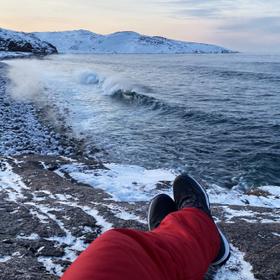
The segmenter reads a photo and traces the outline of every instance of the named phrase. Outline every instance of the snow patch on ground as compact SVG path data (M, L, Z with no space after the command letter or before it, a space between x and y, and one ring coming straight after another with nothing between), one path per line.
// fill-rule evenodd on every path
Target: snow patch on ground
M63 257L59 258L38 257L38 261L42 263L45 267L47 271L58 276L62 276L62 267L54 261L57 260L66 260L72 262L76 259L79 253L85 250L88 245L82 238L75 237L64 225L64 223L60 220L57 217L54 213L54 211L62 211L58 208L51 208L45 205L37 205L31 202L27 204L34 206L34 212L38 212L34 216L41 216L46 217L56 223L59 227L65 234L62 236L53 236L45 239L56 242L58 247L64 248L65 253ZM84 212L93 217L102 228L102 232L104 232L112 227L112 224L108 223L103 217L99 215L99 212L95 209L85 206L80 206L73 202L67 202L64 200L57 202L60 204L68 205L72 207L76 207L82 209ZM46 222L43 219L42 222Z
M226 207L223 207L225 218L227 223L235 223L232 220L233 218L238 217L255 217L255 212L248 210L235 210L225 206Z
M67 205L73 207L79 208L83 211L90 216L91 216L96 220L97 224L101 226L102 228L102 232L104 232L112 228L113 226L112 224L108 222L100 215L99 211L93 208L93 207L78 205L78 204L74 202L60 201L61 204Z
M40 213L37 211L31 208L30 207L29 211L31 215L39 219L41 223L46 224L50 223L49 222L48 216L44 214Z
M210 202L219 204L234 205L246 206L247 205L261 207L276 208L280 208L280 200L279 191L280 187L276 186L266 186L260 187L261 190L265 190L271 194L267 196L257 195L249 195L239 190L234 188L230 190L220 187L216 185L212 185L207 191L210 198Z
M8 261L13 257L9 256L0 256L0 263L3 263Z
M232 253L230 258L226 264L218 270L216 276L215 274L214 280L227 280L231 279L238 280L255 280L255 278L252 272L252 267L249 263L244 260L244 253L240 252L236 247L232 246L231 247L232 249L231 253Z
M65 255L62 259L73 261L76 257L77 255L76 250L80 248L79 252L85 249L87 245L81 243L83 243L83 242L72 235L70 231L66 229L62 221L59 220L53 212L54 211L60 211L60 209L56 208L51 208L45 205L40 204L40 205L30 202L29 202L25 204L27 204L33 206L34 210L47 216L49 220L51 220L57 224L61 230L65 233L64 236L54 236L46 239L48 240L57 242L62 247L66 245L65 250Z
M88 245L80 238L75 237L64 225L64 223L59 219L57 217L54 213L54 211L60 211L60 208L52 208L42 204L38 205L29 201L27 204L33 207L34 211L42 215L42 214L57 224L64 234L63 236L52 236L45 239L47 240L56 242L57 246L64 248L64 255L60 258L39 257L37 258L39 262L41 262L45 267L47 271L58 276L62 276L62 267L55 263L55 260L64 260L72 262L76 259L79 253L86 249Z
M135 220L141 223L146 224L147 224L147 221L143 219L139 216L135 214L124 210L123 208L116 205L111 204L107 204L109 205L105 205L112 211L116 217L121 219L124 220Z
M249 223L279 223L280 221L280 212L276 207L273 214L271 213L264 213L256 212L246 209L248 210L236 210L231 208L227 206L223 206L224 215L225 217L226 223L234 223L234 218L239 218Z
M28 189L25 184L21 181L21 177L16 174L12 171L12 169L11 165L6 162L2 160L0 160L0 190L2 190L8 195L8 199L6 200L17 203L19 199L20 200L25 198L22 192L24 188L25 189Z
M32 240L39 240L40 238L40 236L38 234L34 233L30 234L29 236L25 236L20 234L16 237L17 239Z
M61 276L63 273L63 267L61 265L54 263L53 259L49 257L44 257L40 256L42 257L38 257L38 261L43 264L43 265L47 271L51 274L58 275L56 276Z

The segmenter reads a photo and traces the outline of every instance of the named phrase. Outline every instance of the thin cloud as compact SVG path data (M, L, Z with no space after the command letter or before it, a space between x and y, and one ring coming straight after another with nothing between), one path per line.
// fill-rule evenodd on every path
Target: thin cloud
M206 18L216 18L221 17L221 13L222 14L220 9L206 8L186 8L176 12L176 14L179 16L187 18L201 17Z
M177 17L178 16L190 18L194 18L199 17L207 18L222 17L224 13L230 10L231 12L234 8L238 8L237 1L227 0L211 0L213 1L197 0L161 0L159 4L165 5L169 7L172 14Z
M248 1L240 0L158 0L159 5L165 6L169 8L169 13L175 17L196 18L200 18L209 19L218 18L239 16L246 17L260 17L264 15L271 16L275 16L279 15L280 9L279 0L246 0Z
M221 31L242 32L263 32L275 34L279 34L280 35L280 17L276 17L272 16L274 17L261 17L246 19L232 19L229 23L225 24L224 22L223 26L218 27Z

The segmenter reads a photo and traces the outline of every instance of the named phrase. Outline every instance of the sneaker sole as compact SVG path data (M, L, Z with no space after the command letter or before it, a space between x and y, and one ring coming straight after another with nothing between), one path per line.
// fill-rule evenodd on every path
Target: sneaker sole
M226 261L227 261L230 256L230 245L227 239L223 233L216 224L217 230L218 228L219 233L224 245L225 249L225 251L222 257L217 261L212 263L212 265L221 265Z
M147 223L148 221L148 230L151 231L150 220L150 215L152 206L154 202L158 195L154 197L151 201L149 205L148 212Z

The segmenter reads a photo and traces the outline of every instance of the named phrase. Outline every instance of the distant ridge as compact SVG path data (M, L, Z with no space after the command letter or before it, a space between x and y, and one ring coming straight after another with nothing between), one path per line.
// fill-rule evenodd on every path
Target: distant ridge
M158 36L147 36L131 31L116 32L108 35L100 35L87 30L75 30L71 31L51 32L35 32L32 34L44 41L48 42L56 47L59 53L131 53L152 53L154 54L161 53L232 53L233 51L219 46L207 44L173 40Z

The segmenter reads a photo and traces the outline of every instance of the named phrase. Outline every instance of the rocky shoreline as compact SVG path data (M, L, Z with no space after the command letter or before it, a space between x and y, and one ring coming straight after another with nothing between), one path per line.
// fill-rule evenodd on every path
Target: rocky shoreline
M69 170L69 166L75 165L84 166L98 177L108 170L108 166L83 154L82 143L70 138L68 133L63 133L67 128L53 129L44 116L44 108L38 112L31 104L15 101L6 94L5 66L0 64L0 105L0 213L1 224L0 231L0 279L6 280L45 279L58 279L61 274L87 245L104 231L113 227L129 227L147 231L146 217L148 201L140 201L128 202L116 200L95 182L89 184L77 179ZM269 192L261 191L247 195L244 203L237 204L232 201L213 203L213 213L217 221L227 234L233 247L233 253L231 259L226 266L218 270L211 267L206 279L274 279L279 279L280 269L278 264L280 257L280 208L272 205L255 206L246 198L271 197ZM169 191L171 187L170 180L156 184L157 191ZM280 200L279 196L274 195L274 202Z

